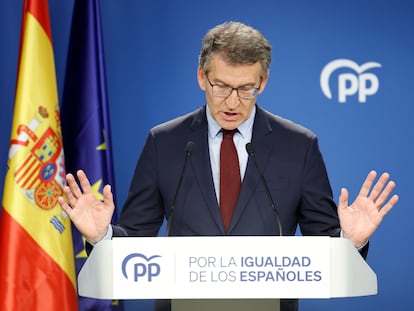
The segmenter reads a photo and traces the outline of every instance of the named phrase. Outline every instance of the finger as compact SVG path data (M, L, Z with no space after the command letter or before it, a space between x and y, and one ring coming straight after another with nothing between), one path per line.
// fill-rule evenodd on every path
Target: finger
M370 199L375 202L381 194L386 184L390 177L388 173L383 173L378 180L371 191L370 195L369 196Z
M346 188L342 188L341 191L340 196L338 202L338 209L343 209L348 207L348 204L349 194Z
M391 198L383 207L379 212L382 217L384 217L396 204L399 200L399 196L395 194Z
M70 217L71 217L72 209L69 204L65 201L63 197L58 197L58 201L63 211Z
M395 182L391 181L389 181L386 186L381 192L378 197L375 203L379 210L394 189L396 185Z
M78 184L75 179L75 177L71 174L70 173L66 175L66 178L67 184L69 188L69 192L67 191L68 189L64 189L65 193L68 197L69 200L69 195L68 195L70 192L70 196L78 198L82 195L81 189L80 189Z
M65 195L67 199L68 203L71 208L75 206L77 201L77 199L73 194L71 188L69 186L65 186L63 189Z
M77 174L81 188L82 188L83 193L92 193L92 189L89 180L83 170L79 170L78 169Z
M359 195L362 196L367 197L371 189L373 183L376 177L377 173L373 170L371 171L370 171L365 180L360 190Z

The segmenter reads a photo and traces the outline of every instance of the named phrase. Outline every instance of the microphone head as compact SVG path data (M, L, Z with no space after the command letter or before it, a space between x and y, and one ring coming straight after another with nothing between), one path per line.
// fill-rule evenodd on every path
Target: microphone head
M193 149L194 149L195 143L192 141L188 141L185 148L185 151L187 154L192 153Z
M250 142L248 143L247 143L245 147L246 147L246 150L249 155L253 155L255 151L254 148L253 144Z

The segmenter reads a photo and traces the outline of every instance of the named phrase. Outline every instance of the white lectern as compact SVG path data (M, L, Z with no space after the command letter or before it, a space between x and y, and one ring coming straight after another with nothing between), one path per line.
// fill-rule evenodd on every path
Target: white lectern
M377 293L377 279L375 274L348 240L340 238L320 237L230 236L228 237L188 237L116 238L98 243L94 248L79 274L78 279L79 295L101 299L172 299L172 309L181 311L186 310L278 310L280 298L323 298L373 295Z

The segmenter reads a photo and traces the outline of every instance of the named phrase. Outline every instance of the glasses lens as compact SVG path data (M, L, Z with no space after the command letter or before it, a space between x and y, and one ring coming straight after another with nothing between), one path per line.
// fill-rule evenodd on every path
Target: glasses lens
M230 95L232 90L232 88L228 86L224 85L214 85L213 88L213 94L218 97L226 97Z
M250 99L255 97L257 90L256 88L240 88L239 87L238 92L239 97L246 99Z

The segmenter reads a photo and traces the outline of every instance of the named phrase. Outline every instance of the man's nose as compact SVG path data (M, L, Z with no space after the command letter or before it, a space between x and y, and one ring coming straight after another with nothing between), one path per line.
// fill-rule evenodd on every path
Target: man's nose
M227 106L231 109L232 109L236 108L239 104L240 103L240 99L238 95L237 89L233 89L229 96L226 99Z

